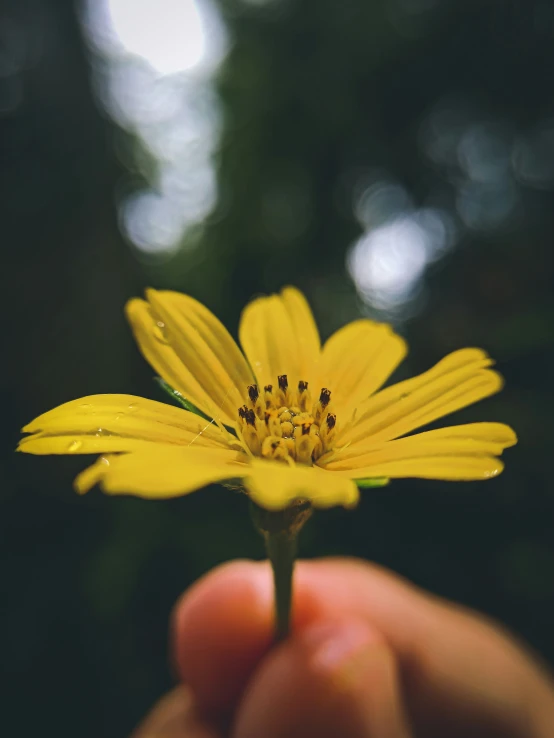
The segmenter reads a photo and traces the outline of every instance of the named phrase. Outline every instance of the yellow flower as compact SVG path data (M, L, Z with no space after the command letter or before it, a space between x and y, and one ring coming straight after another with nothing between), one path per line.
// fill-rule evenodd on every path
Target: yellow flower
M316 507L351 506L357 503L360 487L384 484L391 478L412 477L449 480L476 480L494 477L504 469L498 456L517 439L511 427L498 423L478 423L454 426L408 435L415 430L502 389L502 377L490 368L492 361L481 349L468 348L453 352L423 374L386 388L380 389L407 353L405 342L386 325L359 319L336 332L322 347L308 302L298 290L287 286L280 294L256 299L245 308L239 326L240 349L219 320L207 308L189 296L174 292L147 290L146 300L132 299L125 310L142 353L158 374L209 418L166 404L128 395L96 395L74 400L43 414L22 429L30 435L21 440L18 450L36 454L105 454L76 478L76 490L82 494L98 483L110 494L131 494L154 499L183 495L215 481L243 487L255 502L270 510L282 509L298 498L307 499Z

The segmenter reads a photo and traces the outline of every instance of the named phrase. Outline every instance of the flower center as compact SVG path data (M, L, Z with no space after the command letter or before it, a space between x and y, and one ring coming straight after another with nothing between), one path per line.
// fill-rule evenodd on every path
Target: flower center
M279 375L277 387L266 385L261 393L257 385L249 385L247 389L248 400L238 411L240 428L245 442L253 454L270 459L296 462L311 465L324 453L330 450L336 433L336 415L330 411L331 391L323 387L317 401L313 401L307 381L299 381L297 389L289 388L287 375Z

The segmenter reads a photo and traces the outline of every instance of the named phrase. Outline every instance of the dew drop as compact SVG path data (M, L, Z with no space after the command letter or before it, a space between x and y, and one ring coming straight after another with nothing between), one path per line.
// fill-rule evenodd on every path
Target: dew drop
M99 427L95 433L95 436L98 437L109 436L110 434L110 432L100 427Z
M74 440L68 445L67 450L70 453L74 453L78 451L82 446L82 442L77 440Z
M132 413L138 411L139 407L138 403L132 403L128 405L128 411Z
M92 407L92 404L90 403L80 404L79 407L81 409L88 409Z
M164 345L168 345L168 341L164 333L165 325L159 321L152 329L153 334L156 340Z

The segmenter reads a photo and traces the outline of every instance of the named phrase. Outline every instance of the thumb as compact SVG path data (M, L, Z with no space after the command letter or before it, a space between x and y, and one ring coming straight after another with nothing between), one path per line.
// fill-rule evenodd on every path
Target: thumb
M394 654L379 632L362 620L319 621L292 637L269 654L255 673L246 691L236 716L233 738L305 738L310 735L324 738L410 738L411 734L402 700L397 667Z

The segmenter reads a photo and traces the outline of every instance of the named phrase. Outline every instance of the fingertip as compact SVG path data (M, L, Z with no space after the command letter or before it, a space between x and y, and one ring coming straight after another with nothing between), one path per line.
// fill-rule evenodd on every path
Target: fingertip
M202 607L206 604L211 604L211 600L218 599L223 593L226 597L228 592L233 586L242 591L247 591L250 598L258 599L264 607L271 598L270 579L266 570L266 562L262 562L240 559L223 563L211 570L196 581L183 593L174 606L171 618L173 629L179 629L197 609Z
M254 738L263 734L265 738L293 738L315 734L320 738L339 736L343 738L361 738L370 735L386 735L392 738L406 738L409 734L399 688L397 667L393 652L379 631L363 619L345 618L317 622L296 633L267 656L246 690L235 724L234 738Z
M267 563L242 560L223 564L195 583L181 598L175 607L172 618L172 638L174 646L175 664L179 678L190 686L201 708L212 712L223 713L231 710L238 699L250 675L271 644L273 621L273 594L271 572Z

